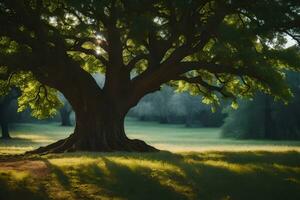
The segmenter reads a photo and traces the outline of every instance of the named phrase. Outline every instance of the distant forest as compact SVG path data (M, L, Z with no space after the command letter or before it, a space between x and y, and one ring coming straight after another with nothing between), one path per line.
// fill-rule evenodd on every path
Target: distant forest
M201 97L197 96L193 96L186 92L180 93L174 91L171 87L165 86L159 91L155 92L144 97L139 104L130 110L127 116L136 118L142 121L156 121L160 123L171 124L183 124L187 127L221 127L223 137L243 139L282 139L291 140L300 139L300 77L296 74L288 74L287 78L290 84L294 96L287 105L280 101L275 101L274 99L263 94L258 94L250 101L239 100L239 109L235 110L224 100L212 113L211 106L201 103ZM18 91L13 90L8 95L0 99L0 119L3 137L9 137L8 132L8 124L11 129L14 123L29 122L42 123L30 116L29 110L19 113L17 111L17 105ZM54 121L60 121L62 126L70 126L74 125L75 117L71 106L61 94L60 99L64 104L57 115L53 118L45 119L45 122ZM95 75L95 79L102 88L103 81L103 77Z

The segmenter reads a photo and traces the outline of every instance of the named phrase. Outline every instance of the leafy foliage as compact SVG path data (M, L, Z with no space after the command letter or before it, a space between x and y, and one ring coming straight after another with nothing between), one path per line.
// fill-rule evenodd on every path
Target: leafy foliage
M105 88L114 88L114 98L122 98L123 102L134 101L127 104L128 108L137 103L142 96L159 89L161 85L166 83L175 88L180 92L188 91L194 95L203 95L202 103L213 105L213 110L219 105L221 97L232 99L232 108L237 108L237 97L253 98L256 92L260 91L286 101L290 99L292 94L285 80L285 74L287 70L300 71L299 46L286 47L287 35L299 43L299 19L300 2L293 0L255 0L250 2L235 0L220 1L216 0L132 0L128 1L120 0L111 1L107 0L48 1L44 0L2 0L0 4L0 22L2 26L0 32L0 70L1 78L0 87L3 94L7 93L7 85L20 87L23 93L19 100L20 111L29 106L33 111L33 116L42 117L55 114L55 108L60 106L56 90L66 93L69 91L61 91L80 81L85 75L78 72L79 67L90 73L100 72L106 75Z
M228 112L229 116L225 121L222 132L225 137L241 138L264 139L288 139L292 140L300 138L299 113L300 113L299 106L299 101L300 89L299 91L300 82L299 75L294 73L289 73L287 77L294 95L294 99L290 101L288 105L285 105L280 102L272 100L271 98L265 95L261 94L256 96L253 101L246 102L242 102L240 110L233 112L229 109Z
M54 116L57 114L57 108L61 107L62 105L61 101L59 100L57 91L47 86L43 85L34 78L32 73L21 71L12 75L10 79L10 86L4 81L0 82L3 85L2 90L3 88L2 94L6 95L7 91L9 91L12 86L20 89L21 95L18 99L18 112L24 111L28 108L30 108L32 112L32 116L37 117L35 118L41 119Z

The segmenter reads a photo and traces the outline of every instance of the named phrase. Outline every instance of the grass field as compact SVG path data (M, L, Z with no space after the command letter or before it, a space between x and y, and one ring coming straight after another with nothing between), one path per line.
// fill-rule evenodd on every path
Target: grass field
M187 128L183 125L171 125L161 124L154 122L142 122L131 118L126 119L126 131L129 137L141 139L154 146L162 150L166 150L174 152L207 151L246 151L250 150L275 151L300 151L300 141L279 141L257 140L238 140L221 138L220 129L214 128ZM0 141L0 154L22 153L66 137L73 131L74 127L62 127L57 123L52 123L50 124L16 124L11 134L15 139L11 141Z
M300 142L291 142L220 139L220 129L186 128L180 125L164 125L151 122L138 122L132 119L127 119L126 124L127 133L132 138L143 139L158 148L168 150L157 153L93 153L83 152L41 156L12 156L65 137L71 132L73 128L64 128L56 124L18 124L12 132L13 141L0 141L0 200L32 200L36 199L87 200L99 199L166 200L188 199L197 200L294 200L300 200Z

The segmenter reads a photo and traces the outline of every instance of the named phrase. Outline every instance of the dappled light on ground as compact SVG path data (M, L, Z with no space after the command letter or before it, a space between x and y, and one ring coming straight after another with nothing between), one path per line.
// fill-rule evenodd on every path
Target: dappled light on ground
M186 128L181 125L165 125L149 122L139 122L129 119L126 127L129 137L143 139L149 143L161 149L167 149L173 153L163 151L158 153L88 153L84 152L41 156L13 156L44 145L65 137L73 131L73 127L65 128L55 124L18 124L12 134L13 140L0 140L0 199L10 200L21 199L51 199L72 200L83 199L90 200L117 199L144 200L163 199L178 200L183 199L196 200L200 199L219 200L251 200L255 199L272 200L293 200L300 199L300 142L292 142L220 139L219 129L199 128Z
M201 199L238 199L291 200L300 199L300 152L260 152L209 152L176 154L165 152L147 154L131 153L73 153L61 155L50 155L39 157L27 157L17 161L10 157L2 156L0 167L0 199L18 199L22 194L22 199L118 199ZM5 196L9 193L9 197Z
M261 169L261 168L254 165L245 165L235 164L227 162L222 161L208 160L203 162L202 163L202 164L207 165L213 167L224 169L237 173L252 173L256 171L257 170Z

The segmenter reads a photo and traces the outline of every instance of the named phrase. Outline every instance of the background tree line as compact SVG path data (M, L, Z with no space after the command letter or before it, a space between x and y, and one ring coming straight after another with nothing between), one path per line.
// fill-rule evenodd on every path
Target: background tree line
M288 140L300 139L300 78L298 74L293 73L289 73L287 77L294 96L286 106L281 101L274 101L272 98L260 93L251 101L244 101L240 102L240 107L237 111L227 110L228 115L222 128L222 132L225 137L230 137L250 139L290 139Z

